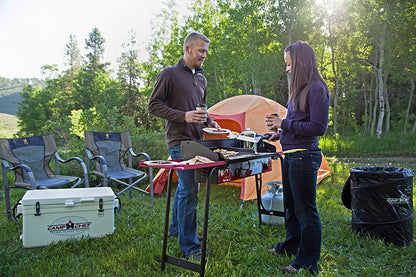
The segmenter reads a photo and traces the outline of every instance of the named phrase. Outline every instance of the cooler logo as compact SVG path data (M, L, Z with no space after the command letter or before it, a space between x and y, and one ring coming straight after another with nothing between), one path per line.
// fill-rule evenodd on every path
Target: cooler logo
M63 217L56 220L50 225L47 225L47 228L50 233L62 236L73 236L78 235L90 229L91 223L93 222L90 222L86 219L82 217L75 216L71 216L69 217Z

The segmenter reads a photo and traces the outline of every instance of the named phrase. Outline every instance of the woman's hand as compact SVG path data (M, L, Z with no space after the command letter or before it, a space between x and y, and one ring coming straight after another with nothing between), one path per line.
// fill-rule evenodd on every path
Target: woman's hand
M282 119L277 116L273 114L268 114L270 115L266 115L266 120L265 118L266 123L266 127L267 126L269 130L274 129L282 128L281 127Z
M275 141L279 140L280 136L280 132L275 132L277 133L267 133L263 134L263 136L268 137L269 137L267 140L272 142Z

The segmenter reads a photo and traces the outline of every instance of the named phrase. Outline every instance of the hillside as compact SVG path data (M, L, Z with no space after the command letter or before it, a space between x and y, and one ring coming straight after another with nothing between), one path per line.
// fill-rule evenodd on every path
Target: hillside
M9 78L0 77L0 137L8 138L13 136L19 129L17 124L18 122L17 113L18 109L18 105L22 100L20 93L24 85L30 84L35 86L44 84L44 81L40 80L36 78L26 78L22 79L18 78L9 79Z
M22 99L20 92L24 86L29 84L33 86L39 86L37 85L43 86L46 81L35 78L13 78L13 79L2 77L0 75L0 113L12 115L16 115L18 108L18 104Z
M21 94L20 96L21 87L13 87L15 88L1 89L0 92L0 113L2 113L12 115L16 115L17 113L18 108L18 104L22 99Z

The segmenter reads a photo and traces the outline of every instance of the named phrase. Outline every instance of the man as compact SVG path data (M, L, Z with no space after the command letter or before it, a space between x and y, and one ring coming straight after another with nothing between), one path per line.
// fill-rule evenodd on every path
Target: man
M178 64L165 68L159 75L148 104L149 113L165 119L165 130L167 146L172 159L181 159L181 152L180 145L182 141L197 140L203 139L203 130L204 126L216 128L221 128L216 122L209 118L207 112L196 110L197 104L206 104L207 88L207 81L203 74L202 64L205 59L209 49L209 41L204 35L197 32L191 32L185 39L183 48L185 56L179 60ZM177 173L179 180L173 203L172 216L169 233L170 236L178 236L180 248L186 258L201 261L201 246L197 234L196 208L198 203L198 185L195 181L193 170L182 171L178 170Z

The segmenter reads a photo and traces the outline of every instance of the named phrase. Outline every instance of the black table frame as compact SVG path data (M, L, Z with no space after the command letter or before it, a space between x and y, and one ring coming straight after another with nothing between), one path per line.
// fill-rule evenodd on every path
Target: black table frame
M206 168L210 171L206 178L206 189L204 213L203 236L201 246L201 260L199 264L188 260L170 255L167 254L167 247L169 224L170 207L172 190L172 179L174 170L182 170L179 168L171 168L169 171L167 189L167 196L163 240L162 260L161 267L162 271L164 271L166 267L166 263L174 265L200 273L200 276L204 276L205 272L206 258L206 248L208 224L210 191L212 176L217 170L228 167L226 165L222 165L218 166L215 166L211 168ZM262 225L261 215L264 214L285 217L285 213L281 211L269 210L265 209L261 201L261 193L262 181L261 174L256 174L255 176L259 221L259 225ZM279 155L278 157L282 165L283 158Z
M172 256L166 254L167 248L167 244L169 224L170 204L171 198L173 169L169 169L169 173L167 191L167 198L163 239L162 262L161 269L165 271L166 263L172 264L183 268L198 272L200 273L200 276L204 276L205 272L206 258L206 251L207 233L208 225L209 207L209 203L211 180L212 176L215 171L224 168L224 164L223 166L217 166L210 168L209 173L207 176L205 201L204 214L203 237L201 247L201 259L200 263L196 263L182 258Z
M258 208L259 222L259 227L262 223L261 215L264 214L272 216L279 216L285 218L285 211L286 209L284 207L284 211L271 210L265 209L265 208L261 200L261 194L262 182L261 175L259 179L259 175L255 175L256 181L257 204ZM278 158L279 158L281 165L281 169L283 164L283 159L281 155L279 154Z

